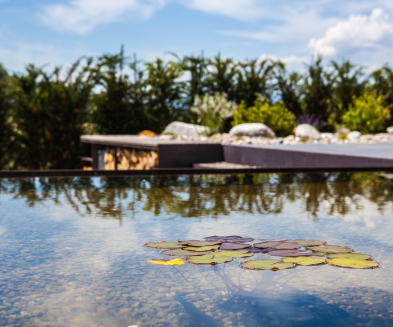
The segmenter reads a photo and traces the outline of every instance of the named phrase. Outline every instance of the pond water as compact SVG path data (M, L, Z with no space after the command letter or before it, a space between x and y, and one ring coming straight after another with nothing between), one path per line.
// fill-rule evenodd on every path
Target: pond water
M8 326L227 326L393 326L393 182L382 178L380 173L327 174L273 174L131 178L14 179L0 180L0 326ZM174 267L148 264L147 259L164 257L158 250L142 246L147 242L201 239L209 235L232 235L251 236L256 240L317 239L333 244L349 246L358 252L370 254L381 268L368 270L348 269L329 266L302 267L281 271L248 271L240 268L241 258L227 264L211 266L187 264Z

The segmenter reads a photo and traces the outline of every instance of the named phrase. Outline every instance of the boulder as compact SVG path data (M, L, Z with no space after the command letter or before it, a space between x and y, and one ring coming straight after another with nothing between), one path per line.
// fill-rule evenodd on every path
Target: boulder
M295 136L301 138L307 138L315 140L319 140L321 137L321 133L313 126L309 124L299 124L295 129Z
M334 134L332 133L321 133L320 136L322 140L330 140L334 138Z
M392 134L393 134L393 126L387 128L387 133Z
M339 127L337 130L337 134L341 135L342 134L347 134L351 132L351 130L345 127Z
M179 135L193 136L206 135L210 132L209 128L205 126L190 124L182 122L175 121L166 126L165 131L164 129L163 134L168 133Z
M356 143L354 142L359 142L359 141L361 134L360 132L356 131L352 131L347 134L347 139L351 142Z
M264 124L260 123L243 123L245 124L240 124L235 126L229 131L229 135L232 136L244 136L255 137L259 136L268 137L275 137L275 134L273 130Z

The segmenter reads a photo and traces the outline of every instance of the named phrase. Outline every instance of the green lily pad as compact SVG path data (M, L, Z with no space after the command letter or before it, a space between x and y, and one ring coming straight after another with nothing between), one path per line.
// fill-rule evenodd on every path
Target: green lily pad
M294 240L290 240L289 242L294 242L300 245L305 247L316 246L325 245L326 243L327 242L316 240L309 240L298 239Z
M324 252L313 252L313 255L316 256L325 257L326 255L326 253Z
M161 242L151 242L144 244L144 246L153 248L162 249L172 249L181 248L185 246L182 242L167 242L163 241Z
M289 257L283 258L283 262L295 263L295 264L303 266L309 266L320 265L326 263L325 259L320 258L306 257L302 256L300 257Z
M214 256L216 257L221 256L225 256L235 258L242 258L249 257L253 256L253 253L246 250L235 250L237 251L223 250L225 251L215 252L214 251Z
M186 247L182 249L192 251L198 252L202 252L206 251L217 250L219 247L219 245L213 245L209 246L193 247Z
M331 245L327 245L324 247L319 246L307 247L307 249L312 251L315 252L335 253L348 253L352 252L352 249L348 247L344 246Z
M259 260L251 260L244 262L240 263L243 268L255 270L273 270L273 271L293 268L296 265L293 263L285 263L280 260L278 261L276 260L263 259Z
M221 242L219 241L215 242L207 241L203 241L192 240L188 241L183 241L182 243L187 245L189 246L198 247L207 246L211 246L221 244Z
M187 261L194 264L211 264L211 265L229 262L233 260L231 257L225 256L216 256L213 254L206 254L208 255L196 256L191 256L187 258Z
M366 254L356 253L335 253L333 254L329 254L326 256L330 259L339 258L358 259L366 260L371 258L372 257Z
M197 256L209 254L212 252L208 251L198 252L181 249L170 249L172 250L167 250L160 252L163 254L173 256Z
M378 268L379 266L380 265L376 262L367 260L360 259L340 258L335 258L331 259L327 259L326 261L329 265L346 268L361 269L369 269Z

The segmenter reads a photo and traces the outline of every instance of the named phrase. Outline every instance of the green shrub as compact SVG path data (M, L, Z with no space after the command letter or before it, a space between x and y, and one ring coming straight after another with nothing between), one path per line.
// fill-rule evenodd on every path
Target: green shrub
M244 102L241 103L236 111L233 116L233 126L243 123L263 123L272 128L274 132L278 135L282 136L290 134L293 130L295 126L295 120L296 118L294 114L288 110L282 102L271 104L267 102L263 103L259 100L257 100L252 107L247 108Z
M383 130L387 122L390 118L390 113L388 108L383 105L383 96L376 97L372 92L366 92L361 96L353 99L353 104L349 105L349 109L343 116L343 124L352 130L356 130L362 133L362 134L373 133Z
M210 128L211 132L223 132L224 124L226 119L231 118L233 114L237 109L237 105L232 102L227 100L227 96L224 92L223 94L217 93L213 96L206 93L201 99L199 96L195 96L194 106L190 110L197 115L197 123Z

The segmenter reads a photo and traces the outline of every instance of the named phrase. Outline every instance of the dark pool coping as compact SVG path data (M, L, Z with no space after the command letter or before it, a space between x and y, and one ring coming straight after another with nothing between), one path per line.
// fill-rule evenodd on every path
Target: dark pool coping
M21 178L44 177L97 177L101 176L114 177L153 176L173 175L177 176L182 175L209 175L238 174L273 173L314 173L337 172L370 172L393 171L393 167L392 169L377 167L343 167L339 168L335 167L308 167L299 168L277 167L275 168L261 168L239 169L194 169L190 168L180 169L166 169L144 170L119 170L115 171L99 170L36 170L14 171L0 171L0 178Z

